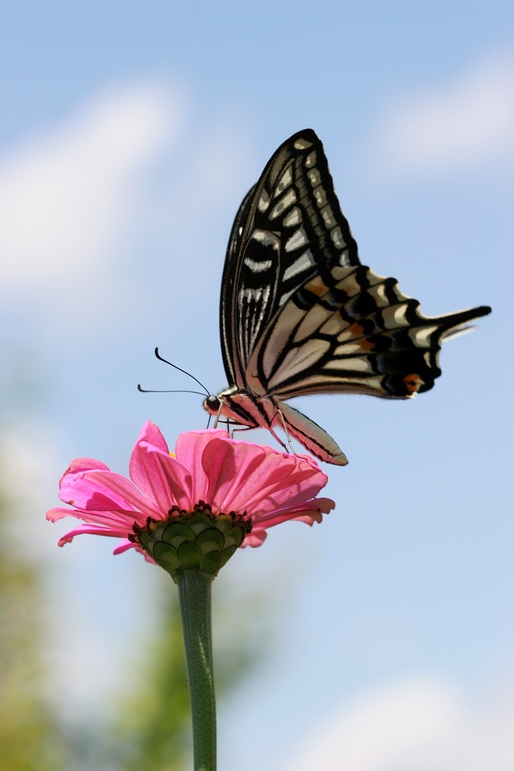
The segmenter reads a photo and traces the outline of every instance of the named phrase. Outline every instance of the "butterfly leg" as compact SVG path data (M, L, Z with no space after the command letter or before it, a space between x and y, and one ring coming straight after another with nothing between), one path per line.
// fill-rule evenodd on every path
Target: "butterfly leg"
M220 407L217 413L214 421L213 428L216 429L220 423L226 424L227 433L231 433L229 427L233 421L228 417L222 414L223 405L220 403Z
M237 431L242 431L253 430L257 427L253 426L243 426L236 424L231 428L230 433L231 438L234 438L234 433ZM275 439L281 446L286 452L290 452L290 450L284 443L280 438L274 431L271 427L270 432Z
M294 449L293 449L288 436L287 437L288 441L288 445L287 446L270 426L269 430L272 435L275 439L281 446L286 452L294 454Z
M280 422L285 433L287 442L287 446L281 441L272 428L270 428L270 431L275 438L288 452L292 454L296 454L292 444L291 439L282 410L278 405L277 408L277 414L279 417Z
M247 426L239 424L235 421L231 421L229 417L224 420L218 422L224 422L227 427L227 431L230 435L230 438L233 439L236 431L246 431L251 430L255 428L254 426Z
M244 431L251 430L255 427L249 426L243 426L239 424L235 423L232 423L232 426L230 430L230 435L233 440L234 436L235 431ZM229 421L227 421L228 425Z

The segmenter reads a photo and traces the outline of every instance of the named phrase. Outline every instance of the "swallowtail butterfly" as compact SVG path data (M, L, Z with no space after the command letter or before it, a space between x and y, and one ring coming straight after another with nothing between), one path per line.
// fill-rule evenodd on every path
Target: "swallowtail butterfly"
M338 445L320 426L283 401L292 397L320 393L362 393L388 398L408 398L432 388L434 381L441 373L438 360L442 341L461 332L464 324L491 311L484 306L436 317L426 317L419 311L419 302L402 294L394 278L384 278L360 263L357 246L337 199L321 141L312 129L306 129L293 135L273 154L258 182L245 197L236 216L229 241L221 288L220 329L224 366L230 387L217 395L205 398L204 407L209 413L248 427L265 427L273 433L277 425L297 440L318 459L343 466L348 462Z

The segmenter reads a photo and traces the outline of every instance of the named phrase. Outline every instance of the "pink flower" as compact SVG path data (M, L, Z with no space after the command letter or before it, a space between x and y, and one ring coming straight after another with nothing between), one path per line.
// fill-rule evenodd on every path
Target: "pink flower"
M59 540L60 546L72 541L76 535L88 533L125 539L114 550L115 555L133 547L144 552L138 536L152 523L171 522L174 518L202 511L213 517L228 515L244 527L245 536L242 545L259 546L266 539L266 529L289 520L298 520L311 525L334 507L333 500L315 497L327 482L327 477L310 457L281 453L271 448L231 439L224 430L188 432L178 437L174 457L170 455L166 442L159 429L152 422L147 422L140 433L130 460L130 480L112 471L102 462L88 458L76 458L60 480L60 499L73 508L53 508L47 514L47 520L56 521L67 516L73 516L87 523L70 531Z

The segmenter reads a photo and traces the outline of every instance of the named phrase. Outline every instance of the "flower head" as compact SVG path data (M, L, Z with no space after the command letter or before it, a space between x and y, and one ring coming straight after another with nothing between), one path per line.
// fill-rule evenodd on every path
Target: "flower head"
M224 430L209 430L185 433L179 436L173 457L160 431L153 423L147 422L140 433L130 460L130 480L112 471L102 462L88 458L76 458L60 480L60 499L73 508L53 508L47 514L47 519L54 521L71 515L87 523L70 531L59 540L60 546L72 541L76 535L86 533L123 538L113 552L117 554L134 547L161 565L165 550L172 565L162 565L172 573L176 568L173 548L186 556L186 564L196 568L196 545L188 550L183 544L185 537L184 527L192 529L204 545L202 555L218 552L222 554L217 569L209 558L201 564L215 573L239 546L259 546L265 540L267 528L292 519L308 523L319 522L335 505L331 499L315 497L327 482L327 477L310 457L285 454L268 447L231 439ZM162 547L158 543L172 545L172 556ZM212 532L216 527L223 535L223 541Z

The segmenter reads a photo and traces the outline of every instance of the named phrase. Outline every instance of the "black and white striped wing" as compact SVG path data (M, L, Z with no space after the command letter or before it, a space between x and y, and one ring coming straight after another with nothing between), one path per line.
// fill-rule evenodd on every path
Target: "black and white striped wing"
M320 392L355 392L400 399L430 389L441 372L438 360L442 340L459 332L468 321L491 312L486 306L432 318L422 315L417 301L402 294L395 279L381 277L359 262L356 243L338 203L321 141L309 128L294 135L281 146L268 163L260 179L243 201L233 226L223 277L221 304L221 333L225 368L231 384L249 390L257 397L268 395L281 399Z
M332 269L337 266L359 266L357 246L339 206L321 142L313 130L307 129L294 135L279 148L268 163L259 181L244 199L235 220L229 242L222 283L220 316L221 337L225 370L230 383L239 387L248 387L248 366L266 331L278 312L286 306L288 299L307 282L317 276L323 276L329 282ZM265 392L253 379L257 395Z

